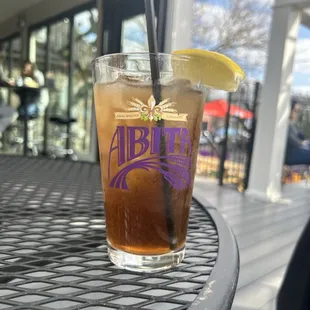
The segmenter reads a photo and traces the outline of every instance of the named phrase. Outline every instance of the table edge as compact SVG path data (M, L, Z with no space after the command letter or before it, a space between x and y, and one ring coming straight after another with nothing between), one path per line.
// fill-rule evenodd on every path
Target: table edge
M190 307L188 308L191 310L227 310L231 309L237 286L240 266L238 245L235 237L231 229L216 208L206 205L205 199L199 199L193 195L193 199L208 213L214 222L217 229L219 240L219 247L218 254L215 266L210 275L205 285Z

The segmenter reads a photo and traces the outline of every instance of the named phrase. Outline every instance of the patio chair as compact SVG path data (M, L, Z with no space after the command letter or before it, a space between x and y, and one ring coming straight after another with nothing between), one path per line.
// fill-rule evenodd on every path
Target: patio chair
M77 122L77 119L68 117L53 116L49 118L50 122L54 125L54 130L53 135L58 141L52 145L49 151L49 157L53 159L64 156L70 159L75 161L79 159L78 158L75 152L72 148L67 148L62 146L65 144L66 145L67 140L70 138L74 137L74 136L70 130L69 134L66 129L70 125ZM57 142L61 141L61 146L57 146Z
M288 140L288 145L286 150L284 166L284 179L288 178L296 172L300 175L300 177L304 176L306 180L308 180L310 175L310 150L306 148L300 148L294 145L292 145Z
M309 220L297 244L288 267L286 273L285 277L277 297L277 310L310 310L310 220Z
M23 107L19 107L17 110L16 117L13 121L17 120L18 121L14 123L12 122L9 128L8 127L9 133L9 139L8 143L13 150L18 153L22 152L24 141L23 135L24 131L24 121L25 113ZM33 105L28 111L28 115L27 119L28 125L28 153L34 156L38 156L38 146L41 141L36 138L37 127L37 123L38 115L36 105Z
M4 105L0 105L0 137L1 141L3 138L5 140L3 145L0 141L0 148L4 147L4 144L6 144L7 142L7 137L4 137L5 131L8 128L15 122L18 117L18 113L17 112L14 108Z

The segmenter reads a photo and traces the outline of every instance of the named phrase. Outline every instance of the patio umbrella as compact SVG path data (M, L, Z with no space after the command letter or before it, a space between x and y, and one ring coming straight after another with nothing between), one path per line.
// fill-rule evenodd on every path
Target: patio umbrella
M204 115L216 117L223 118L226 116L228 109L228 105L229 105L227 101L222 99L218 99L218 100L211 101L205 104L204 109ZM236 105L232 104L230 108L230 115L244 119L249 119L253 117L253 113Z
M228 105L227 101L223 100L213 100L215 101L211 101L205 104L204 109L204 114L210 116L222 118L225 117L228 110Z

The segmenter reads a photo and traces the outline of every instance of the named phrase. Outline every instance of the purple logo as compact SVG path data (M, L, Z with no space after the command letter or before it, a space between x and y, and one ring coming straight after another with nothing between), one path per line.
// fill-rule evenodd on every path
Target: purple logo
M110 181L110 186L114 188L129 190L126 180L128 173L136 169L142 169L148 171L155 170L161 173L168 182L177 190L185 189L190 185L191 179L190 166L191 168L191 156L186 155L192 153L192 149L190 137L187 128L167 128L153 127L117 126L110 145L108 169L108 177ZM112 167L111 163L112 157L117 160L118 172L112 176ZM160 156L161 137L165 137L165 156ZM137 159L145 154L149 155L147 158Z

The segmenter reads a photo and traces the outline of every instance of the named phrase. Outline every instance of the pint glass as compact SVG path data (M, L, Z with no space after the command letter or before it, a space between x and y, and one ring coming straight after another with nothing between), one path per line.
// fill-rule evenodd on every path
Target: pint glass
M165 54L154 55L146 53L131 53L127 54L115 54L100 57L93 62L93 70L96 118L100 157L100 162L104 201L109 258L116 265L129 270L151 272L167 269L178 264L184 256L186 237L199 142L204 98L203 87L186 79L186 72L188 57ZM154 94L154 84L150 67L151 57L157 57L160 71L159 93ZM176 69L179 73L184 69L181 79L175 76Z

